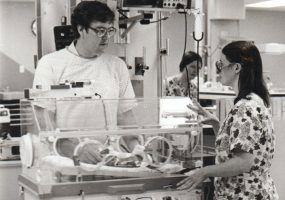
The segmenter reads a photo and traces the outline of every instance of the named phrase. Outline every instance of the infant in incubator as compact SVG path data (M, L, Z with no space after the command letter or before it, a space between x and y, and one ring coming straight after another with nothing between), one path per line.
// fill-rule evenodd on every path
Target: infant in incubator
M97 164L116 167L139 167L143 161L145 148L142 144L143 142L136 136L110 136L104 144L95 139L87 138L81 139L82 141L78 142L73 151L70 145L65 144L73 142L70 139L67 143L66 139L62 141L57 142L55 151L60 155L66 157L72 158L76 157L80 163L81 162L91 164ZM64 148L68 145L69 149ZM69 151L69 153L65 152Z
M163 163L167 163L170 159L172 152L172 147L170 143L166 138L160 136L148 137L145 143L143 136L128 135L128 136L115 136L109 136L104 144L95 139L91 138L84 138L78 143L74 149L72 154L64 155L65 156L76 160L81 163L94 164L92 165L102 166L119 167L134 168L143 166L148 167L159 167ZM56 146L55 152L56 150L60 156L62 146L58 145L59 144L64 144L60 140Z

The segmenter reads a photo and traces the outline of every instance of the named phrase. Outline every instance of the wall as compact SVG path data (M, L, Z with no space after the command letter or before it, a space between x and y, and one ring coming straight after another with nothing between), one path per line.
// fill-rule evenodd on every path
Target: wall
M165 58L166 63L167 67L167 72L166 76L171 76L179 73L179 65L183 54L185 37L185 18L184 14L181 14L175 13L168 19L163 22L163 33L162 31L163 39L163 43L165 47L165 41L168 37L170 40L170 49L169 53L170 55ZM189 15L187 15L187 44L186 51L190 51L188 50L194 51L194 41L192 35L193 30L194 32L194 17Z
M52 52L55 51L55 47L54 36L53 30L54 26L60 26L61 24L61 20L62 16L66 16L69 11L67 0L41 0L41 24L42 44L42 54L44 55Z
M285 12L261 11L255 11L251 10L246 12L246 20L240 21L240 34L245 37L252 39L257 43L270 43L272 42L277 43L281 43L285 44ZM264 70L268 72L275 87L281 88L285 88L284 78L285 70L285 54L281 55L270 55L262 54L263 62L264 66Z
M142 25L138 22L131 30L129 35L130 39L130 43L126 44L118 44L110 43L109 48L108 46L107 52L122 57L126 57L127 64L133 67L129 70L131 79L136 80L141 80L143 83L143 91L144 97L152 98L157 96L157 78L158 58L159 54L158 53L158 44L157 27L157 23L153 23L148 25ZM143 47L147 48L146 49L146 65L149 66L149 70L146 70L144 76L139 75L135 75L135 57L143 57ZM139 14L135 11L131 11L130 16L135 16ZM156 15L154 13L154 20L156 19Z
M158 47L158 24L154 23L147 25L142 25L138 22L135 27L131 30L130 35L130 44L119 44L110 45L107 51L120 56L125 56L125 52L126 52L128 64L133 67L130 71L131 77L132 79L136 79L143 80L144 84L144 97L157 97L157 80L158 60L160 55ZM184 14L173 13L169 19L162 21L162 47L165 48L166 46L166 39L169 39L170 49L169 56L163 56L162 64L164 69L163 78L174 75L179 73L179 65L183 52L184 47L185 29L185 19ZM146 64L151 68L146 71L144 76L135 76L134 73L134 57L142 57L143 53L142 47L146 47ZM194 41L192 37L192 33L194 30L194 17L187 14L187 46L186 51L190 50L194 51ZM135 16L137 13L131 13L131 16ZM156 15L154 15L154 19L151 20L153 21L156 19Z
M285 12L255 11L246 11L247 18L245 21L241 21L240 26L240 31L241 35L251 38L257 43L264 43L268 42L285 43L285 20ZM284 169L285 163L284 154L283 154L285 145L284 128L284 118L282 119L275 117L274 121L276 136L277 137L276 142L275 158L271 170L273 179L274 179L280 198L281 199L285 199L285 189L284 185L285 179L285 174ZM285 71L285 55L268 55L262 54L263 63L265 72L267 71L275 87L279 88L283 88L283 92L285 89L284 77Z
M284 118L282 119L274 117L274 126L276 137L276 143L274 159L272 165L271 170L271 174L276 186L278 194L279 194L280 200L285 199L285 188L284 184L285 180L285 170L284 172L285 160L284 153L285 141L284 126L285 120Z
M36 37L32 33L30 28L32 20L34 19L35 6L33 2L0 2L0 70L0 89L7 88L5 87L9 86L10 90L19 91L23 90L25 88L31 87L33 78L34 66L34 60L33 55L37 54L36 53ZM25 73L19 73L19 66L21 65L25 66Z
M210 20L210 37L211 39L210 44L211 48L209 53L212 54L211 61L213 67L213 62L218 59L220 54L219 48L232 40L253 40L256 44L267 43L285 43L285 36L284 38L285 30L285 12L262 11L248 10L246 12L246 20ZM265 76L269 75L275 87L280 88L285 88L285 84L283 81L283 75L285 72L285 68L283 67L285 60L285 55L272 55L262 54L262 57L264 66ZM215 68L211 69L215 71Z

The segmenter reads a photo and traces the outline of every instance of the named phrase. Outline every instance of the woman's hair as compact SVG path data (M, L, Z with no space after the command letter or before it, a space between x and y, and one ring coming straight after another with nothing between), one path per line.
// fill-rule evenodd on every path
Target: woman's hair
M269 93L267 88L263 77L262 60L259 51L253 42L243 41L235 41L227 45L222 49L222 53L226 56L227 60L232 63L241 63L241 68L238 85L239 87L239 92L237 96L233 102L236 103L242 99L246 99L246 96L250 94L250 93L254 93L260 96L263 100L265 104L268 108L270 104L269 97Z
M81 36L80 35L77 29L77 26L80 25L85 29L87 30L92 22L95 21L104 23L108 22L113 23L115 18L114 12L105 4L97 1L81 1L75 8L72 14L71 18L71 22L73 30L75 34L75 38L77 39Z
M180 72L184 72L183 71L186 67L186 66L194 61L199 61L201 63L200 67L201 69L202 64L202 60L201 56L196 53L192 51L189 51L184 54L179 66Z

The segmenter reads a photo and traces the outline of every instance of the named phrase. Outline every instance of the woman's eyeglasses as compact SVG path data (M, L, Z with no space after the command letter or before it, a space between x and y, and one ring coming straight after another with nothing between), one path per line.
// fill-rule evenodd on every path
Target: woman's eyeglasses
M217 72L218 74L222 72L221 71L224 69L222 68L228 67L236 63L231 63L227 65L225 65L221 60L217 60L219 61L216 61L215 65L216 65Z
M116 28L113 27L107 28L100 27L96 28L88 27L92 30L93 30L98 37L101 38L107 34L108 39L109 38L113 36L114 36L114 35L116 32Z

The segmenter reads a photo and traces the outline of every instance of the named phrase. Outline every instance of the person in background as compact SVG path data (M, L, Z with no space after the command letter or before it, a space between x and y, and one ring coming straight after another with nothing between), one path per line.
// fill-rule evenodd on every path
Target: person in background
M192 81L196 78L197 74L197 60L199 63L199 67L201 70L202 64L202 58L197 53L190 51L189 51L184 54L179 66L180 74L170 77L167 79L166 88L166 96L185 96L196 97L196 93L197 93L196 89L196 85L195 81ZM189 93L189 87L190 89L190 96Z
M275 136L273 128L272 118L270 114L270 104L269 93L266 87L263 77L262 62L260 54L257 48L252 42L244 41L236 41L225 46L222 50L221 60L216 63L217 70L221 75L221 81L223 85L230 86L234 89L236 96L234 100L234 105L221 125L216 116L208 112L195 101L195 106L189 106L190 109L194 110L205 118L202 122L213 125L216 135L216 164L199 169L195 171L188 177L177 184L179 189L184 190L184 189L191 190L208 177L215 177L215 199L220 200L233 199L250 200L254 199L259 200L278 200L278 195L274 183L270 175L270 168L274 154L275 142Z
M111 37L115 34L116 30L113 25L115 17L114 13L106 4L95 1L81 1L75 8L71 17L71 22L75 36L74 40L68 47L46 55L41 58L36 69L33 85L34 89L39 85L44 89L48 89L52 85L57 85L66 82L75 82L88 81L92 80L92 84L89 88L93 94L99 94L102 99L131 99L135 97L134 91L130 79L126 64L118 57L105 53L105 50L109 43ZM119 103L118 107L113 108L115 115L118 113L118 124L132 124L134 120L132 113L133 104L123 103ZM84 154L80 154L80 160L89 163L96 163L100 160L97 151L92 151L92 147L86 147ZM62 154L72 158L73 147L78 143L73 141L64 140L60 145L62 147Z

